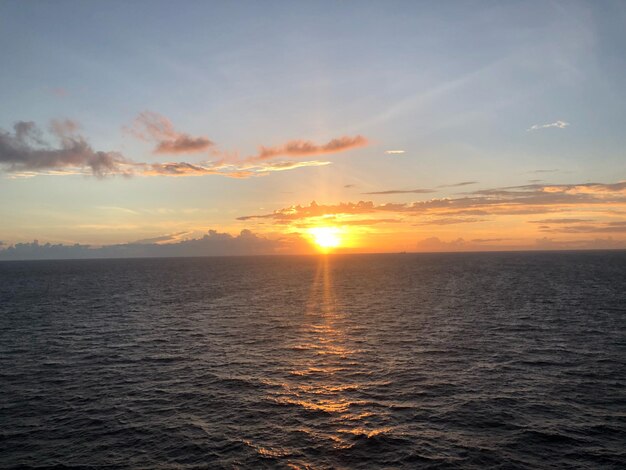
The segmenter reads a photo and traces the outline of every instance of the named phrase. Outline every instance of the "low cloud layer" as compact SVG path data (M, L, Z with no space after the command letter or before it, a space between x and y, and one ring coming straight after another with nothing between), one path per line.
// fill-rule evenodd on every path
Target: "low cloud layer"
M463 197L451 198L437 198L409 203L398 203L376 204L371 201L363 201L324 205L313 202L308 206L296 205L265 214L242 216L239 220L268 219L280 222L340 214L344 215L387 212L419 216L470 216L545 214L588 207L599 209L614 210L616 206L626 206L626 181L608 184L592 183L561 185L545 185L535 184L511 187L477 190Z
M150 257L230 256L257 255L264 255L290 253L302 253L308 251L308 245L303 239L296 235L284 236L280 238L270 239L247 230L243 230L236 236L211 230L201 238L185 240L173 243L158 243L177 238L171 235L125 244L110 245L101 247L93 247L86 245L41 244L36 241L31 243L19 243L0 250L0 260L55 259L105 258Z

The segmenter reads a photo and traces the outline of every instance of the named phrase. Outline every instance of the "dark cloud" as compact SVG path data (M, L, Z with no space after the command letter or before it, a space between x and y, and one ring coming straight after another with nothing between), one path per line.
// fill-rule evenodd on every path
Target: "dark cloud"
M147 240L132 243L94 247L87 245L40 244L36 241L29 243L18 243L5 249L0 249L0 259L5 260L30 259L67 259L90 258L160 257L219 256L262 255L290 253L303 253L309 251L309 244L297 235L291 235L276 239L271 239L255 234L248 230L242 230L239 235L234 236L229 234L210 230L201 238L161 244ZM162 238L157 236L154 240Z
M50 146L44 138L41 130L32 122L19 121L15 124L13 133L0 130L0 165L5 170L11 172L36 172L48 170L64 171L70 169L82 171L86 170L97 176L103 176L109 174L125 174L129 171L124 166L130 162L117 152L106 152L93 150L83 137L77 134L78 126L71 121L54 121L50 129L57 139L57 146Z

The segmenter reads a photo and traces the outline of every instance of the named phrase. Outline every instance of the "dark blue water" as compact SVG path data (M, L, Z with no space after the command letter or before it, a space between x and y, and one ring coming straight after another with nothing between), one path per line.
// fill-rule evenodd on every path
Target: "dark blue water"
M620 468L626 467L626 252L620 252L559 253L390 255L17 262L0 262L0 466L108 466L112 468Z

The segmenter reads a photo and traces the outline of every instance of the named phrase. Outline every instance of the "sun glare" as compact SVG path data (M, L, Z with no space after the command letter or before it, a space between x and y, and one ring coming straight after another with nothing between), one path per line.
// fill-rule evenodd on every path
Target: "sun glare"
M309 233L312 237L313 242L321 249L324 251L341 246L341 237L340 230L335 227L316 227L309 229Z

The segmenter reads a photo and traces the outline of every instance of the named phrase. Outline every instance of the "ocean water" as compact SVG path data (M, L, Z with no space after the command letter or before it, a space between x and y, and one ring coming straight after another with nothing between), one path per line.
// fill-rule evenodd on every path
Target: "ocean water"
M540 468L626 468L626 252L585 252L563 253L423 254L10 262L0 263L0 467L219 468Z

